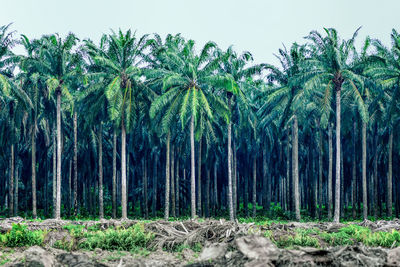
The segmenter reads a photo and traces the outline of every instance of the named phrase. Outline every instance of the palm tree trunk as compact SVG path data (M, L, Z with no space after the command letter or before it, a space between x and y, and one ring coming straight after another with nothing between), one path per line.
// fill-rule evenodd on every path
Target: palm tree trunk
M290 195L293 189L293 183L290 178L290 135L291 137L290 130L289 126L288 124L287 131L286 158L286 176L288 181L287 182L288 188L287 192L288 192L287 196L288 200L288 210L293 211L294 209L294 203L293 199ZM268 182L269 186L270 189L271 187L271 183L273 183L269 180ZM272 199L271 194L271 190L269 190L270 200ZM268 176L270 177L269 173ZM292 179L293 181L293 176Z
M198 191L197 200L197 211L198 216L202 216L202 192L201 171L202 152L202 138L200 138L199 143L198 155L197 168L197 193Z
M55 127L53 134L53 217L56 218L57 191L57 152L56 133L56 129Z
M99 167L99 213L100 219L103 219L104 218L104 214L103 195L103 149L102 135L103 129L103 124L104 123L100 122L99 129L99 134L98 139L99 137L99 163L98 161Z
M157 200L157 169L158 159L158 155L156 152L154 156L153 169L153 192L152 209L152 214L154 218L156 216L156 212L157 204L156 206Z
M210 215L210 183L210 168L207 169L206 186L206 190L205 195L206 193L205 200L206 200L205 207L205 216L208 218Z
M354 121L353 124L353 144L352 163L352 216L354 220L356 216L356 172L356 121Z
M74 158L73 156L74 174L73 188L74 194L74 215L76 216L78 212L78 202L77 198L78 190L78 183L77 178L78 180L77 167L78 157L77 138L77 113L75 110L73 117L73 122L74 142Z
M332 194L333 166L333 155L332 136L332 125L329 125L328 130L328 148L329 158L328 177L328 184L327 188L328 192L328 220L331 220L332 216L332 203L333 205L332 198Z
M171 152L171 174L170 178L171 184L171 206L171 215L172 217L176 217L176 205L175 186L175 164L174 149L174 145L172 145Z
M374 215L375 219L378 219L378 140L377 127L376 125L375 129L374 148L375 146L374 163L373 161L374 167L374 185L373 192L374 198L373 196L374 201L374 205L373 203L374 209Z
M69 218L71 215L71 208L72 204L71 197L72 199L71 188L72 171L72 160L70 160L69 168L68 185L68 196L67 213Z
M231 221L234 221L233 203L232 186L232 150L231 146L232 132L232 123L230 118L228 125L228 153L227 158L228 156L228 198L229 212L229 216ZM231 109L231 96L228 96L228 105L230 111Z
M335 198L334 221L335 223L339 223L340 215L340 183L341 167L340 163L341 147L341 132L340 134L341 128L341 92L340 88L336 90L336 163L335 184L336 182L335 191Z
M179 148L177 151L176 168L175 174L176 178L176 182L175 186L176 192L176 216L179 217L180 215L180 183L179 166Z
M367 194L367 190L366 163L367 159L366 158L367 154L366 153L366 145L367 147L366 140L366 131L367 125L364 121L362 124L362 186L363 190L362 195L363 193L363 219L367 221L368 215L368 211Z
M165 204L164 219L167 220L169 219L170 196L170 132L168 132L166 143L166 154L165 175L166 173L165 180Z
M117 180L117 176L116 171L117 173L116 166L116 157L117 137L116 130L114 127L113 134L113 149L112 158L113 156L112 163L113 167L112 174L112 217L115 218L117 217L116 211L117 207L117 185L116 187Z
M232 189L233 193L232 196L234 211L234 216L236 219L236 216L238 208L237 186L237 155L236 144L234 136L234 134L233 133L232 140L233 145L232 162L233 166L232 173Z
M216 215L217 207L218 209L218 190L217 167L217 160L215 160L214 163L214 194L214 215Z
M388 149L388 167L387 186L387 215L388 217L392 217L392 164L393 144L393 129L390 129Z
M126 179L126 131L125 126L123 121L122 121L121 142L121 200L122 214L122 218L123 220L127 219L127 200Z
M292 157L293 159L292 166L294 185L294 192L295 210L295 214L296 220L300 220L301 216L300 215L300 200L299 183L298 162L298 124L297 117L298 116L294 115L293 120L293 132Z
M19 169L17 164L17 167L15 169L15 193L14 210L14 216L18 216L18 208L19 204L18 202L19 198L18 194L19 186Z
M14 144L12 144L11 147L11 155L10 164L9 183L9 208L10 206L9 212L9 216L12 217L14 213L14 169L15 163L14 165L15 157L14 148Z
M322 131L320 127L318 122L319 139L319 143L318 164L319 171L318 182L318 196L319 214L319 218L321 221L322 217L322 201L323 181L323 140Z
M35 117L31 136L31 145L32 147L31 152L31 156L32 164L31 162L32 172L32 215L34 219L37 217L37 212L36 185L36 140L35 136L36 128L36 119Z
M257 187L257 173L256 175L257 168L256 161L257 163L257 158L258 157L254 156L253 161L253 177L252 200L253 209L252 212L253 217L256 217L256 213L257 197L256 193Z
M194 119L193 114L191 118L190 133L191 153L191 218L194 219L196 215L196 203L195 178L195 154L194 135Z
M268 186L267 165L267 147L268 146L264 145L263 150L262 160L263 168L263 182L264 200L264 210L265 212L269 212L270 208L270 198L268 190Z
M145 156L143 160L143 195L144 215L145 219L147 219L149 215L148 206L148 181L147 162L146 153Z
M58 88L57 93L57 120L56 118L57 126L57 184L56 205L56 219L61 219L61 165L62 161L61 156L61 90L62 89Z

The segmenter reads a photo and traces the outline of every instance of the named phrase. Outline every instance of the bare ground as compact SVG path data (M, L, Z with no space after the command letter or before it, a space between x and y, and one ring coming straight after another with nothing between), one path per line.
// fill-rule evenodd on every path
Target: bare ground
M322 248L296 247L292 249L282 249L260 234L269 229L274 237L286 234L296 229L317 229L328 232L334 232L346 225L329 223L300 223L294 222L286 224L273 223L269 225L259 226L252 224L241 224L220 220L170 222L160 221L145 223L145 229L154 233L156 237L149 247L151 251L150 255L132 254L128 252L96 250L92 251L84 251L80 250L70 252L53 248L55 241L70 238L69 233L63 227L70 224L78 224L87 227L95 226L99 229L104 229L121 226L128 227L138 222L133 220L72 221L46 220L39 222L30 222L18 217L0 220L0 232L10 231L13 223L25 223L30 230L50 230L45 239L44 247L18 248L0 248L0 260L8 259L4 266L400 266L400 248L373 248L358 244L350 246L341 246L331 247L327 245ZM400 230L400 220L371 222L367 221L356 224L367 227L374 231L385 231ZM185 249L179 252L171 252L178 245L192 246L199 243L203 246L202 252L196 253L189 249Z

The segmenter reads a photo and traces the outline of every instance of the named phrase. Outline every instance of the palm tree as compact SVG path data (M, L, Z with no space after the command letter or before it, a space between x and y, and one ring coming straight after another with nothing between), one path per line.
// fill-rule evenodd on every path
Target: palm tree
M91 74L94 77L102 77L107 84L106 91L107 98L110 104L109 111L109 115L112 121L121 128L121 193L122 219L127 219L127 214L126 161L126 132L132 128L137 115L133 112L135 103L134 97L135 91L139 90L141 83L141 72L140 68L142 52L145 47L147 35L142 36L139 40L129 29L125 34L121 30L117 33L113 32L109 35L103 36L104 48L102 49L97 48L91 41L86 41L86 47L91 58L99 69Z
M194 145L195 137L195 129L201 120L202 114L211 120L213 117L211 106L221 114L226 113L227 108L220 98L212 93L212 88L225 88L232 91L235 89L235 84L231 76L215 73L221 58L212 56L217 47L215 43L209 42L202 48L200 54L195 54L194 43L192 40L184 41L181 37L177 36L177 40L160 52L159 59L162 69L153 70L148 72L148 78L162 84L163 94L156 98L152 104L150 110L150 115L152 119L158 114L163 114L161 124L164 131L168 133L171 128L171 124L178 113L183 128L189 122L190 132L191 162L191 216L193 219L196 215L195 186L195 149ZM199 138L200 134L196 136Z
M341 93L343 88L351 90L358 90L363 88L363 82L361 77L353 71L349 62L351 60L353 44L359 29L353 34L352 38L347 41L343 41L339 38L336 30L332 28L325 29L326 36L324 38L318 31L312 31L306 38L311 41L309 48L312 54L311 58L304 61L303 72L298 77L300 81L304 82L304 90L325 90L326 99L330 99L330 96L333 90L336 95L336 170L335 175L336 179L335 184L335 199L334 222L338 223L340 216L340 178L341 172L340 168L341 140L340 134L341 130ZM326 113L322 117L323 122L326 123L329 117L329 109L326 109Z
M12 53L11 50L16 41L12 38L13 32L8 32L10 25L0 26L0 102L3 106L2 111L7 117L6 123L7 127L7 133L5 133L5 144L10 144L10 166L9 197L10 215L14 215L14 181L15 159L15 147L14 145L20 132L19 130L26 110L32 109L33 107L31 100L25 92L21 88L13 73L17 62L19 61L19 58Z
M36 63L41 75L45 77L50 94L55 93L56 95L56 111L57 147L57 182L56 206L55 219L61 219L61 175L62 157L61 122L61 98L63 95L67 98L72 98L67 88L75 76L75 66L80 57L72 52L78 39L75 35L69 34L64 40L56 34L55 35L45 36L42 43L40 59Z
M392 177L393 173L392 166L393 140L393 129L399 117L399 107L397 104L400 98L400 35L394 28L391 34L392 46L391 50L387 48L378 40L373 40L373 44L377 50L377 55L375 56L378 60L374 61L374 63L367 67L364 73L378 82L387 95L386 99L384 99L387 104L384 121L387 126L388 136L389 134L388 143L388 164L387 187L387 216L392 217Z
M275 121L277 128L281 128L286 122L292 121L293 125L292 134L292 168L294 200L294 208L296 220L300 220L300 204L298 164L298 123L297 114L301 108L299 104L295 105L295 100L301 98L303 91L301 87L303 85L296 78L300 73L301 69L301 65L305 58L305 47L294 43L288 52L286 48L279 50L279 56L277 56L280 61L282 69L276 67L268 64L266 67L270 72L268 79L270 83L277 83L279 84L272 89L272 92L268 92L267 98L264 104L259 109L258 115L262 117L260 125L265 128L272 122Z

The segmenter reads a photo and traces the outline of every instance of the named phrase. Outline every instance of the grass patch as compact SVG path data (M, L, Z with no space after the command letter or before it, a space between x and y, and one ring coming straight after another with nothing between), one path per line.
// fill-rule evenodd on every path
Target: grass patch
M114 229L110 228L106 230L102 231L88 231L83 233L83 238L78 247L83 249L94 250L95 248L99 248L105 250L118 250L133 251L137 250L141 248L147 248L149 244L154 238L154 234L150 232L145 232L143 224L139 223L125 229L123 228Z
M396 230L392 230L391 232L372 232L369 228L356 225L350 225L340 229L336 232L332 232L330 233L322 231L316 228L314 229L305 229L299 228L292 231L288 231L286 234L275 236L273 230L266 230L263 235L268 238L281 248L291 248L295 246L320 247L323 246L336 246L353 245L359 243L372 247L378 247L378 246L390 248L391 247L396 247L400 246L400 232Z
M44 237L47 232L39 230L33 231L28 230L27 226L22 224L13 224L11 230L4 234L0 234L0 245L7 247L19 247L39 245L39 246L43 244Z

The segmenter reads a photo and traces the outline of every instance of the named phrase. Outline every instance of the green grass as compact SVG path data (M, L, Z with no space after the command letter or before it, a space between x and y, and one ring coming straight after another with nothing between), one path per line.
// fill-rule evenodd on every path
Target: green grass
M264 232L264 236L270 239L280 248L292 248L296 246L318 247L325 246L335 246L352 245L357 243L361 243L367 246L374 247L396 247L400 246L400 232L396 230L392 230L391 232L372 232L369 228L356 225L353 224L342 228L335 232L327 233L316 228L314 229L304 229L298 228L293 231L289 231L285 234L275 237L273 230L267 230Z
M138 223L126 229L122 228L115 229L111 228L103 231L88 231L83 233L84 241L79 243L79 248L91 250L98 248L105 250L115 250L134 251L140 248L146 248L149 244L154 238L154 234L150 232L146 232L144 229L144 224Z
M0 234L0 244L5 247L22 247L27 246L42 245L45 236L47 232L39 230L33 231L28 230L27 226L23 224L13 224L11 230L4 234Z

